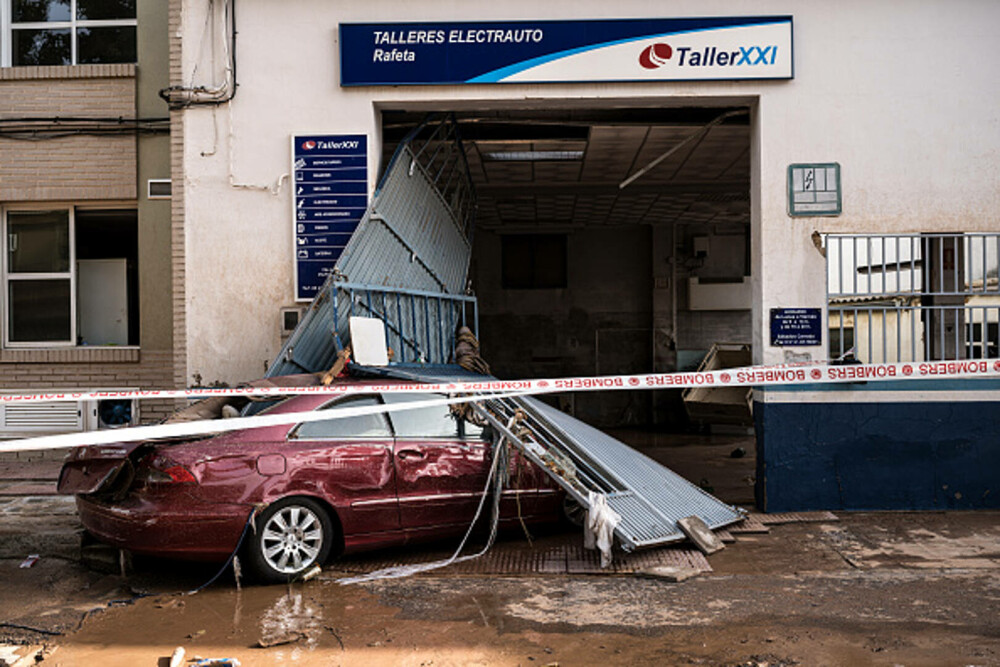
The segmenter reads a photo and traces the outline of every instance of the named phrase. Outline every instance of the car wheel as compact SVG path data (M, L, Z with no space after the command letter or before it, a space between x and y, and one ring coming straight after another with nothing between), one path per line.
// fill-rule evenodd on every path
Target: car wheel
M587 509L571 496L567 494L563 497L562 509L563 515L570 524L577 527L582 527L586 520Z
M288 581L302 574L317 564L322 565L330 553L333 542L334 530L333 523L325 510L316 501L306 498L295 497L283 499L268 506L255 521L256 531L250 535L251 539L248 551L249 562L254 572L262 581L274 583Z

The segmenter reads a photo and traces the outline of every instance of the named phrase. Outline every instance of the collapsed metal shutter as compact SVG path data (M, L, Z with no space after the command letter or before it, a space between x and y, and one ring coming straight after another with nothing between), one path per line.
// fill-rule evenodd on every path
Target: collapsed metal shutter
M475 209L475 197L463 147L454 118L449 115L431 115L401 142L382 178L370 205L336 264L333 273L320 290L267 372L266 377L306 372L321 372L331 367L339 350L349 344L349 316L377 317L386 323L387 337L399 360L446 364L451 358L457 326L467 325L477 334L476 298L465 295L467 274L470 261Z

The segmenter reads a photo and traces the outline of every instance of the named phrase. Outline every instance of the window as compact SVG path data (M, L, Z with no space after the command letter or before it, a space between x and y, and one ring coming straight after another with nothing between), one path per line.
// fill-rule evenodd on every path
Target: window
M391 440L392 436L385 418L384 414L367 414L335 419L302 423L295 430L292 437L302 440L316 440L362 438L380 438ZM381 405L379 399L374 396L360 396L337 401L324 406L323 410L361 407Z
M125 345L139 345L138 311L137 220L135 210L94 210L62 208L43 210L8 210L4 216L4 259L3 264L4 342L6 347L29 347Z
M828 235L825 240L827 259L828 320L831 358L852 356L864 363L948 360L970 358L999 358L1000 284L998 280L998 260L1000 256L1000 233L915 233L888 235Z
M487 441L492 440L492 430L488 427L477 426L455 415L450 405L439 405L420 409L401 410L389 413L396 436L400 438L457 439ZM404 403L446 398L441 394L385 394L382 399L388 404Z
M4 66L63 65L136 62L136 0L0 0L0 55Z
M431 407L396 411L390 414L396 436L402 438L431 438L456 439L460 438L459 427L459 421L451 412L449 405L440 405ZM423 401L445 398L441 395L429 394L387 394L383 397L386 403L393 404Z
M513 234L501 236L501 281L503 289L554 289L567 287L567 236L563 234Z

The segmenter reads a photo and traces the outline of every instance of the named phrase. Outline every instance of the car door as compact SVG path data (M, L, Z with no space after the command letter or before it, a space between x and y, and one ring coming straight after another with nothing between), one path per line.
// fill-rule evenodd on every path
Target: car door
M525 518L543 515L551 515L560 502L558 485L553 482L547 473L531 462L520 449L514 446L504 445L509 447L508 455L507 476L501 496L501 517L505 519ZM494 434L493 428L487 425L479 425L464 420L460 429L464 441L492 441Z
M289 432L287 450L289 485L293 491L316 489L331 499L337 509L345 536L399 531L399 515L395 490L395 473L392 462L392 432L384 414L364 414L342 418L301 423ZM381 405L378 396L365 395L337 399L322 406L320 410L334 410Z
M491 444L483 439L463 440L460 431L460 422L451 412L448 404L429 407L389 412L395 435L394 458L401 527L405 530L431 531L457 526L467 526L474 516L484 488L491 459ZM443 398L432 394L386 394L383 398L388 405Z

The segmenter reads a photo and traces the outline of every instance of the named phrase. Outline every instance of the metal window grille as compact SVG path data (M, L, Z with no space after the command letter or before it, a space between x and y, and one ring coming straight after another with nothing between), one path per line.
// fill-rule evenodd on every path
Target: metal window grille
M828 235L824 238L827 261L828 321L831 358L854 358L865 363L983 358L1000 358L1000 285L998 281L998 258L1000 254L1000 233L915 233L882 235Z

